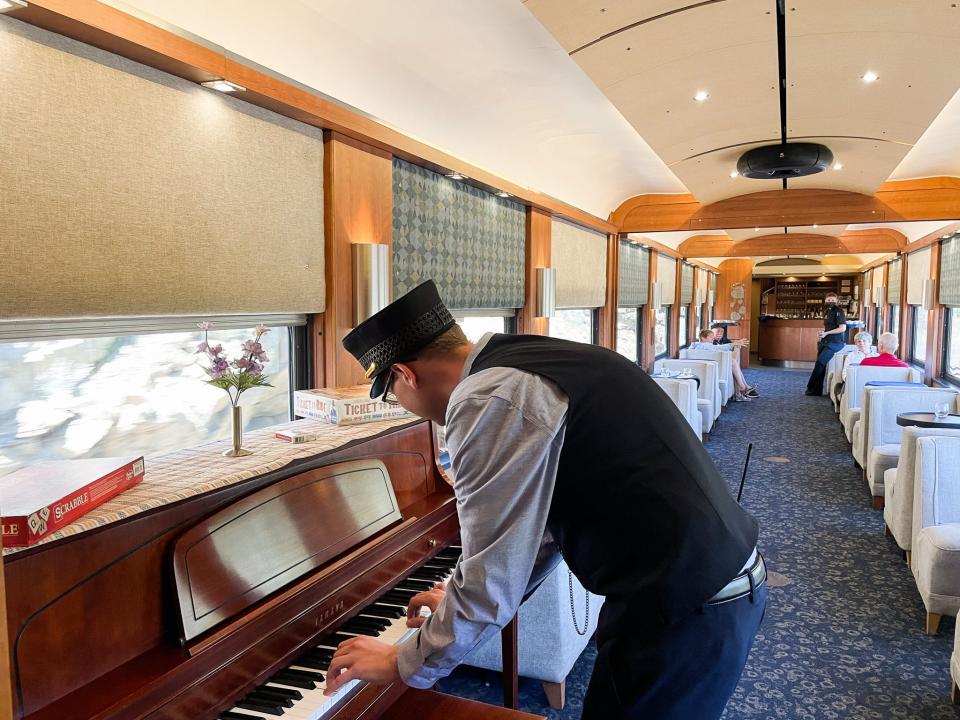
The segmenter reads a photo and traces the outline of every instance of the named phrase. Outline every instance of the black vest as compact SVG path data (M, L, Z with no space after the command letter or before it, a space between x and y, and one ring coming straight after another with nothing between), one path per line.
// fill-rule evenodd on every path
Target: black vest
M495 334L473 362L471 374L493 367L511 367L536 374L555 382L570 400L548 525L569 567L588 590L669 623L697 608L738 574L756 545L758 525L735 501L704 447L666 393L638 365L605 348L540 336Z

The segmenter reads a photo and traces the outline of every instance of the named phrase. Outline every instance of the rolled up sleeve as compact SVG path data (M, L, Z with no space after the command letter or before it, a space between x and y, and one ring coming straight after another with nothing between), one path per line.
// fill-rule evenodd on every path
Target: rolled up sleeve
M497 396L467 396L449 408L447 420L447 439L452 457L463 550L442 602L417 633L400 647L397 667L406 685L424 689L448 674L471 650L491 637L512 619L527 589L534 570L552 560L544 550L546 524L555 481L564 427L548 427L506 398Z

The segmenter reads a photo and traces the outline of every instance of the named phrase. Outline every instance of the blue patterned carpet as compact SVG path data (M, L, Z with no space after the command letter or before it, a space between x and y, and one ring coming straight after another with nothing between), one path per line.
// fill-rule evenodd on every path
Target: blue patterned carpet
M954 636L954 619L944 618L938 637L927 637L923 631L924 610L911 575L893 541L884 537L882 514L871 509L870 497L827 399L803 396L807 372L762 369L747 371L749 381L758 383L763 398L749 403L729 403L706 445L735 493L748 441L755 443L743 503L761 522L760 542L770 570L788 576L789 585L771 589L765 621L739 685L723 718L781 718L803 720L960 719L960 710L950 704L949 660ZM550 710L538 682L521 678L521 709L555 718L578 719L595 652L592 642L567 677L567 706L562 712ZM503 703L499 674L463 667L437 686L442 691L495 704ZM788 459L786 463L765 460L774 457Z

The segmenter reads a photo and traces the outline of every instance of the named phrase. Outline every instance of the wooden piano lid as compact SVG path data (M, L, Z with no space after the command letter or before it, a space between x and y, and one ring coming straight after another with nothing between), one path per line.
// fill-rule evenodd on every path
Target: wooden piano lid
M217 625L236 616L275 591L312 572L364 540L402 519L387 469L379 460L367 459L332 464L296 476L259 490L204 520L176 540L173 555L173 568L182 624L184 641L189 641Z

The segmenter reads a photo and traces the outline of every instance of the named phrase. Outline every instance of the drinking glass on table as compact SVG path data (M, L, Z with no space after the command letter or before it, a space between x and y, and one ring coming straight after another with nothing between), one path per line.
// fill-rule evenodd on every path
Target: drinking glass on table
M692 369L689 367L684 367L681 372L680 375L681 377L688 378L692 376Z
M950 403L946 401L942 402L935 403L934 409L935 417L939 419L946 418L949 414L950 407Z

